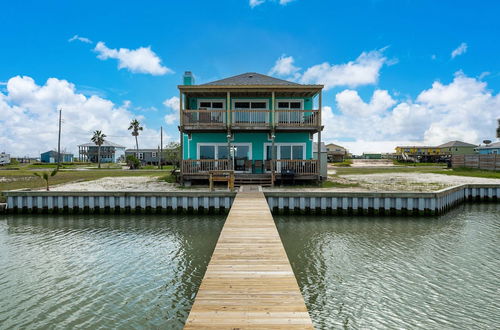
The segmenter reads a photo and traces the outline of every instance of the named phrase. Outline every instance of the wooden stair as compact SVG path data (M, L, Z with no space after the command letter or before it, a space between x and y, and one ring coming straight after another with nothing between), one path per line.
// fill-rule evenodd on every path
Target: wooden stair
M235 186L250 185L271 186L272 184L272 178L271 174L268 173L260 174L238 173L235 176Z

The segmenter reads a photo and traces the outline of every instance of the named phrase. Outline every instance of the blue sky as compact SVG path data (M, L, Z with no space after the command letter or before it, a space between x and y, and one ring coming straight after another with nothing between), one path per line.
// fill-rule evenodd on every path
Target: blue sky
M57 107L63 107L65 114L64 147L74 151L77 144L87 142L93 129L104 129L110 140L132 146L134 141L124 127L131 117L138 116L147 127L140 142L143 147L156 147L159 126L163 125L167 135L174 139L178 137L175 119L175 96L184 71L191 70L199 83L253 71L306 83L327 83L324 99L325 139L343 143L356 152L392 149L395 143L441 143L454 138L476 143L493 137L496 117L500 117L500 26L498 1L447 1L373 0L369 1L265 0L220 0L216 1L20 1L4 3L0 12L2 49L0 60L0 151L35 155L56 145L54 139L57 127L53 125ZM38 142L32 143L33 130L39 130Z

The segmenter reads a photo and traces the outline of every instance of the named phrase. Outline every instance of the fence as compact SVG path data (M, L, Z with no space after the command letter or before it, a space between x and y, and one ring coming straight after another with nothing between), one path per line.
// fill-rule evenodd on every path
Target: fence
M456 155L452 156L452 167L457 168L462 167L479 169L486 170L500 170L500 155L496 154L476 154L474 155Z

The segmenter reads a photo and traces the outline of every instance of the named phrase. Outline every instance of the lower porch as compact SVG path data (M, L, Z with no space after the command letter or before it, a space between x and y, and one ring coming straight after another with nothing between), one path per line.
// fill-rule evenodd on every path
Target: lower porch
M209 180L210 173L216 172L227 171L234 173L236 184L263 184L261 185L273 184L277 181L313 180L317 180L319 176L319 168L317 159L300 160L286 160L282 159L274 160L257 160L221 159L198 159L194 160L183 160L181 166L181 177L183 181Z

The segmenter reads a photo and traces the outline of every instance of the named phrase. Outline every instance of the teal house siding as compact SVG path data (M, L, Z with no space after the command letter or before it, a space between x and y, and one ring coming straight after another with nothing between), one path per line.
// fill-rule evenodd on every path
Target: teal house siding
M183 159L199 159L199 156L197 152L199 143L227 143L227 134L222 132L210 133L198 132L196 133L191 133L189 139L188 134L184 134L184 150ZM264 160L264 145L267 143L272 143L269 134L265 132L235 132L231 141L233 143L252 143L252 160ZM275 135L275 144L286 143L304 143L306 147L305 153L306 155L306 159L312 159L313 155L311 134L307 132L277 132Z
M292 177L299 177L305 180L314 180L326 178L326 173L320 173L321 160L313 154L313 136L321 143L321 110L323 85L304 85L256 73L247 73L199 85L194 85L194 77L191 72L186 72L183 85L178 86L180 93L180 129L182 149L181 180L194 180L207 179L216 171L233 171L242 182L273 182ZM276 152L270 152L273 143L276 147ZM227 154L229 146L231 153Z

